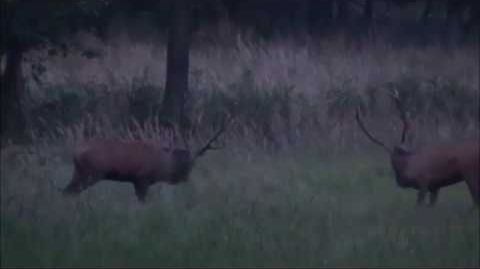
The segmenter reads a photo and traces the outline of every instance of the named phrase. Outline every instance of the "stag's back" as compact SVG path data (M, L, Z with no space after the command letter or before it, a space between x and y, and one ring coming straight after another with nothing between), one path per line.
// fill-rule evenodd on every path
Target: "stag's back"
M454 177L462 177L476 173L478 174L479 164L479 141L468 141L462 143L438 145L424 148L412 156L409 160L408 167L406 172L408 177L415 178L422 180L446 179L448 180Z
M107 173L112 172L128 175L134 174L139 175L146 175L154 173L168 173L172 165L172 161L167 152L157 145L151 143L140 141L127 141L112 139L96 139L80 145L75 151L75 155L74 160L76 165L83 170L90 171Z

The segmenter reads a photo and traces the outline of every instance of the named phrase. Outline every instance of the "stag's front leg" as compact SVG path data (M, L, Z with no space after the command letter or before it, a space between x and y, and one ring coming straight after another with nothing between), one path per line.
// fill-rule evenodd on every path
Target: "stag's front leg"
M84 190L98 182L98 178L93 175L85 175L81 173L76 169L75 169L71 182L65 187L63 191L62 191L64 195L70 195L74 194L75 195L80 193Z
M420 188L417 195L417 206L419 206L423 204L425 197L427 193L427 189L425 188Z
M438 196L438 189L435 189L430 191L430 195L429 206L432 207L434 206L437 200Z
M135 193L139 202L144 203L145 203L145 199L148 191L148 187L149 187L148 183L141 181L139 181L134 183Z

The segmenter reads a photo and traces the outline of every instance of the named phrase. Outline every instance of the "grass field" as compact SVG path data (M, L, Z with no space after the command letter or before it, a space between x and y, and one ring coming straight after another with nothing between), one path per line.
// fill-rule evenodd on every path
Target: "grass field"
M480 267L480 229L479 210L472 210L471 197L464 183L441 190L435 208L416 207L416 192L396 186L387 156L367 140L354 121L355 108L364 107L366 126L389 146L398 142L402 130L398 112L387 92L397 90L411 117L413 148L439 142L478 138L479 108L478 45L446 48L440 45L397 47L378 39L351 46L343 36L300 42L295 37L261 42L224 25L225 39L202 46L195 38L190 52L189 95L186 106L196 137L206 136L227 115L233 115L236 121L229 126L226 149L209 153L196 164L189 182L176 186L155 185L151 188L145 205L138 204L131 184L101 182L74 198L63 198L59 190L70 181L73 168L70 145L89 135L122 136L130 130L128 119L135 118L144 123L152 123L161 110L165 81L166 44L163 39L144 42L123 34L105 41L79 36L80 40L102 52L102 58L89 60L74 52L65 57L48 55L48 49L31 51L30 56L43 57L46 70L40 84L25 70L28 94L24 104L29 128L34 141L30 147L1 145L1 267L158 267L183 266L238 267L242 266L311 267L335 266L339 267L376 266ZM149 137L157 134L153 128L139 128L134 130ZM45 145L42 139L51 134L54 138Z
M63 147L6 149L2 151L2 227L1 256L2 267L77 267L81 266L102 267L217 266L303 266L391 266L480 267L479 210L471 211L472 203L466 185L460 184L441 191L435 208L415 207L416 191L399 189L395 184L387 159L378 151L331 155L318 149L291 149L273 153L233 146L209 154L198 162L188 183L176 186L156 185L151 189L145 205L138 204L131 185L105 181L98 184L75 198L63 198L57 188L65 186L70 179L73 167L68 153Z

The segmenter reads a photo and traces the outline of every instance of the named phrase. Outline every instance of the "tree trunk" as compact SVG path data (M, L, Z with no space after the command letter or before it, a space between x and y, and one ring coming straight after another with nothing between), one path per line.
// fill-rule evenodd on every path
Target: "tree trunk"
M367 0L365 1L364 12L364 20L367 27L370 27L371 23L373 19L373 0Z
M364 30L369 38L374 39L376 39L376 33L374 17L374 11L375 13L374 6L374 0L366 0L365 3L364 9L363 20L364 25L363 26Z
M462 31L461 27L462 23L462 14L465 8L465 2L457 0L449 0L446 7L447 11L445 25L446 23L444 38L446 40L447 46L451 46L456 44L461 39Z
M308 29L310 34L316 34L323 31L327 30L331 30L333 20L334 16L334 0L319 1L317 0L310 0L306 2L307 8L307 17Z
M183 126L187 123L184 109L188 90L189 60L189 48L191 31L190 24L190 0L175 0L171 6L171 14L167 48L167 64L165 94L162 106L162 117L173 123Z
M348 24L349 18L350 16L349 11L348 4L346 0L337 0L336 5L337 3L337 11L336 18L337 24L345 25Z
M423 24L425 25L429 22L429 18L431 13L432 7L432 2L431 0L427 0L425 4L424 11L423 9L422 17L421 19Z
M465 37L468 37L469 34L473 34L475 39L478 45L478 38L480 35L480 6L479 2L474 2L476 3L470 3L468 7L470 10L470 15L468 19L465 22L463 26L465 33Z
M6 138L10 138L14 141L22 141L25 137L26 120L21 104L24 91L24 86L22 74L22 58L25 51L19 42L13 42L9 44L6 54L6 64L4 73L1 80L2 87L1 94L1 135Z

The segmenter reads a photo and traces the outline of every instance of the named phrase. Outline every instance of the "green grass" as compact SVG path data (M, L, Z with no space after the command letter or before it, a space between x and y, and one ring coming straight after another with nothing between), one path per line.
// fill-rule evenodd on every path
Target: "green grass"
M2 267L99 267L220 266L233 267L246 266L311 267L334 266L387 266L478 267L480 247L478 211L470 211L472 204L466 185L460 184L441 191L436 208L417 208L415 204L416 192L396 187L387 160L378 155L350 154L333 156L313 150L286 150L275 154L231 148L210 153L198 162L188 183L176 186L156 185L150 189L147 204L141 205L137 202L131 185L104 181L74 198L63 198L56 188L68 184L73 168L68 155L52 148L2 158L2 218L1 259Z

